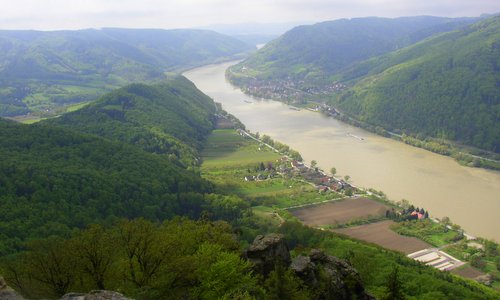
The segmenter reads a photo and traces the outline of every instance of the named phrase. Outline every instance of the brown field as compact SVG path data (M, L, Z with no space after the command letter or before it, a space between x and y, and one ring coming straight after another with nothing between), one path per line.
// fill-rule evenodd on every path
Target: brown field
M477 278L479 276L484 275L484 273L469 265L465 265L465 266L458 268L452 270L451 272L463 277L473 279Z
M354 238L377 244L386 248L399 251L408 254L431 247L432 246L416 238L403 236L396 233L390 229L390 225L395 222L388 220L375 223L367 224L365 225L333 230L335 232L347 235Z
M383 216L388 208L387 206L367 198L352 198L343 201L333 202L291 210L290 212L298 218L304 223L310 226L315 226L333 224L343 224L351 220L366 218L370 216Z

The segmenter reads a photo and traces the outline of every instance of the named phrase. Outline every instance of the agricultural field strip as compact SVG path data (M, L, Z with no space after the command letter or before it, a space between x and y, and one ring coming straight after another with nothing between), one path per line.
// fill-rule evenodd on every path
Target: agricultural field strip
M374 200L362 197L345 197L340 201L324 201L328 203L319 203L316 205L304 205L300 208L290 211L293 214L306 224L312 226L317 226L343 224L357 219L368 218L371 216L383 216L385 212L389 207Z

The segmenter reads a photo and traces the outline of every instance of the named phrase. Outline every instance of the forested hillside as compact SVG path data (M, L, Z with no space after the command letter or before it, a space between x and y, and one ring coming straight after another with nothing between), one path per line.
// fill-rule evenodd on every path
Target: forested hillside
M176 76L158 85L133 84L107 94L97 101L79 110L45 122L78 131L101 136L110 139L136 145L148 152L168 155L188 166L196 164L197 152L203 144L206 135L211 131L213 118L215 111L215 105L212 100L197 89L193 84L183 77Z
M485 19L449 19L425 17L390 19L366 18L328 22L295 28L244 61L230 68L227 74L232 82L251 94L302 104L310 100L318 102L324 101L369 128L378 128L407 134L420 139L437 138L448 144L452 141L497 153L500 151L500 128L497 123L500 118L500 74L499 69L500 45L500 17L495 16ZM445 153L457 153L464 150L450 150ZM464 161L470 162L471 156Z
M82 228L93 223L111 222L117 218L132 218L140 216L160 220L178 215L191 215L198 218L201 209L202 193L210 191L210 185L194 174L179 166L166 156L151 154L133 146L71 131L44 124L24 125L2 120L0 124L1 139L0 145L0 209L2 216L0 223L0 256L21 249L26 239L52 236L68 236L74 228Z
M291 79L308 81L315 80L324 80L348 66L371 57L402 48L437 33L451 30L473 21L473 19L452 19L436 17L407 17L392 19L371 17L367 18L344 19L333 21L329 21L307 26L299 26L289 31L240 63L230 69L243 78L235 76L235 80L241 80L242 84L249 83L253 80L266 80L270 81Z
M500 128L498 124L500 116L500 18L497 16L472 25L465 29L443 34L398 51L366 61L345 73L343 80L362 79L341 95L334 103L347 113L366 122L392 130L400 130L412 133L454 140L498 153L500 149Z
M92 100L115 88L134 82L149 82L163 79L164 71L175 71L209 63L236 55L253 48L239 40L210 31L202 30L183 30L118 29L107 28L98 30L58 31L47 32L37 31L0 31L0 50L3 54L0 58L0 116L10 116L24 114L30 111L49 115L56 106Z

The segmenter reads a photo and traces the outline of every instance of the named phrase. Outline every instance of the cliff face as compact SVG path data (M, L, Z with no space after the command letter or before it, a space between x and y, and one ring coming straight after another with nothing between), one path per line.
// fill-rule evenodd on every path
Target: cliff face
M266 277L278 263L289 268L295 273L310 290L315 291L314 299L363 299L370 300L375 298L366 293L358 272L348 262L326 254L322 251L317 249L312 249L308 255L299 255L292 260L286 243L283 235L277 234L269 234L265 236L258 235L252 244L245 253L247 259L254 264L254 271Z

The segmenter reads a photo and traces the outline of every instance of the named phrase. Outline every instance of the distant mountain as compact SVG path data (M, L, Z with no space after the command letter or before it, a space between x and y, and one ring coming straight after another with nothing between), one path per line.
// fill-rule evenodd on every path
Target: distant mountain
M0 31L0 50L3 54L0 58L0 116L18 115L32 111L49 111L58 105L92 100L112 89L133 82L149 82L162 79L164 71L177 71L231 57L254 48L239 40L210 31L181 29L177 30L127 29L106 28L98 30L93 29L73 31L55 31L51 32L31 31Z
M298 26L287 32L279 38L271 42L259 51L232 68L233 72L244 77L239 79L243 85L248 81L257 80L273 80L287 78L314 80L324 79L339 72L346 67L369 58L402 48L437 33L451 30L470 23L476 19L454 19L423 16L421 17L406 17L393 19L372 17L366 18L344 19L324 22L312 25ZM238 74L243 67L245 71ZM244 74L248 74L248 78L245 78Z
M200 92L186 79L179 77L167 83L153 86L134 84L108 94L95 103L81 110L55 120L50 120L31 125L24 125L0 119L0 209L2 216L0 223L0 256L20 250L26 240L54 235L68 237L74 228L83 228L92 223L111 223L120 218L144 217L153 220L165 220L179 214L197 219L206 204L203 193L212 192L212 185L200 177L199 173L187 168L196 162L199 147L212 128L211 118L214 110L214 102Z
M406 48L359 64L342 74L341 81L353 81L353 87L347 90L334 102L344 111L366 122L387 128L453 140L499 153L500 147L500 15L477 23L463 29L440 35L426 40Z
M153 85L133 84L114 91L105 95L98 100L79 110L43 122L81 132L101 136L109 139L136 145L149 152L160 154L168 154L183 162L187 166L193 164L204 141L205 137L213 128L212 121L215 110L215 103L195 87L193 83L181 76L176 76L160 84Z
M498 153L500 149L500 111L499 64L500 50L499 15L485 19L464 18L454 19L431 17L409 17L393 19L367 18L334 21L295 28L263 48L242 62L230 68L227 74L232 82L259 96L268 96L289 101L303 101L307 100L327 101L351 117L361 121L373 128L377 126L393 131L402 132L423 138L434 137L455 141ZM330 87L337 84L341 87L335 90Z

